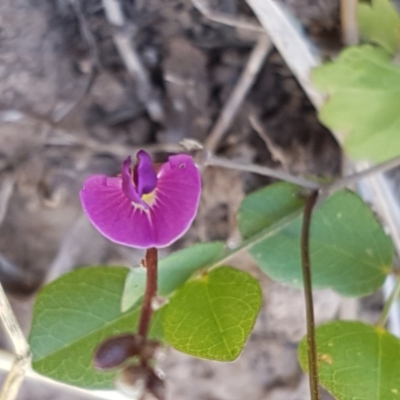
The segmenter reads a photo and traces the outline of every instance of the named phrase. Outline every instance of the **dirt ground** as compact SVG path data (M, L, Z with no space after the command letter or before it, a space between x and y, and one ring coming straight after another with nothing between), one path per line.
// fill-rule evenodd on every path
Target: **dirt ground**
M112 27L100 0L2 0L0 4L0 165L1 174L0 211L5 210L0 229L0 277L26 333L29 329L31 306L35 292L43 283L71 269L90 264L136 265L142 256L141 252L109 243L94 230L82 213L77 193L84 179L92 173L117 174L121 160L141 147L153 151L155 159L164 160L168 152L168 146L188 137L204 142L233 90L256 42L256 34L210 21L195 8L190 0L123 0L124 27ZM302 400L307 398L307 383L296 361L296 344L305 332L301 292L272 282L259 273L249 257L244 257L235 263L261 278L265 294L264 307L245 351L236 363L226 364L198 360L170 350L163 366L168 378L168 398L178 400L262 400ZM248 163L286 168L293 173L336 177L342 168L339 147L328 131L318 123L314 110L277 52L273 50L268 56L231 126L216 147L218 155ZM272 181L258 176L210 167L203 173L204 191L199 215L191 230L174 248L180 248L200 240L230 240L236 237L235 213L245 194ZM286 4L297 16L313 39L318 42L335 41L338 36L339 0L285 0ZM331 291L316 292L317 322L335 318L339 312L340 298ZM131 47L140 64L140 79L133 79L115 45L117 35L130 38ZM244 17L257 22L243 0L210 1L213 10L235 17ZM70 394L26 383L18 399L73 399ZM253 116L260 122L269 144L253 128L248 116ZM10 346L2 334L0 341L3 348Z

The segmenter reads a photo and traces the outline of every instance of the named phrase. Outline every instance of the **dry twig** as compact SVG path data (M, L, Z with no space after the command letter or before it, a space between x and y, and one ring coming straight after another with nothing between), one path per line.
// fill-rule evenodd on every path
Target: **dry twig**
M255 114L249 115L249 121L253 129L257 132L260 137L264 142L267 148L271 154L273 160L279 162L282 166L285 171L289 171L289 165L287 160L282 151L276 146L268 135L266 131L259 118Z
M14 190L15 180L14 176L8 175L10 176L5 176L1 185L0 192L0 225L1 225L6 215L7 210L10 199L12 194Z
M205 143L205 146L209 151L214 152L223 136L226 132L233 120L239 108L252 85L262 66L272 46L271 42L265 34L261 34L253 49L245 68L240 77L233 91L218 118Z
M358 27L357 20L357 8L358 0L341 0L341 22L342 40L344 44L349 45L356 45L359 41Z
M31 368L27 368L26 375L29 381L33 380L42 385L47 385L54 388L62 389L64 393L68 393L72 398L85 396L85 398L94 400L98 399L113 400L126 400L126 397L115 391L99 391L87 390L50 379L33 371ZM9 352L0 349L0 371L10 371L13 367L14 355Z
M212 21L240 29L249 30L265 34L265 30L259 25L255 22L246 20L247 19L233 17L229 15L211 10L206 1L207 0L192 0L192 3L197 10L207 18Z
M80 0L69 0L77 17L81 34L87 44L91 60L91 64L89 72L89 76L83 91L75 101L53 112L53 123L58 124L72 112L86 97L93 85L98 72L101 68L101 64L97 44L95 39L89 27L86 19L82 11Z
M276 0L246 0L249 5L253 10L288 66L297 79L309 98L316 108L320 108L325 103L325 96L315 89L310 78L310 71L321 63L321 58L317 51L311 43L306 37L299 23L294 19L280 2Z
M0 395L0 400L14 400L17 396L21 384L24 378L27 367L29 366L30 360L29 346L22 332L10 305L2 286L0 284L0 318L5 329L14 347L16 358L11 369L8 374L2 388ZM14 184L14 178L9 178L4 181L0 191L0 223L2 222L6 213L7 206L13 190Z
M87 44L91 59L94 65L97 69L101 69L101 64L97 44L92 32L89 27L86 19L82 11L81 4L80 0L69 0L73 8L79 23L80 32Z
M102 0L105 14L109 22L115 29L113 33L113 39L116 47L129 74L134 78L137 85L138 95L140 99L145 105L150 116L154 121L161 122L164 118L164 112L158 95L152 85L148 74L136 50L126 26L125 20L119 0Z
M80 136L57 128L53 133L46 141L46 145L61 146L81 146L96 152L104 152L114 154L120 157L125 157L129 154L134 154L139 150L143 149L150 153L163 152L177 153L183 149L178 144L170 143L172 144L164 143L147 145L143 145L139 147L109 143L108 145L89 138Z

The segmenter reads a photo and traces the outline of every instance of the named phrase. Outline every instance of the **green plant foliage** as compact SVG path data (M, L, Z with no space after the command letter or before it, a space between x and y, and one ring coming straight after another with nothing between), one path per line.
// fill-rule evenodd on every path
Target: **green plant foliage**
M271 226L291 214L304 208L305 196L304 190L295 185L288 183L280 182L254 192L246 197L242 204L238 214L238 224L242 235L244 239L248 239L260 233L266 228Z
M348 154L353 158L381 162L400 155L400 67L391 64L391 55L383 49L367 45L358 47L350 47L343 51L337 60L317 68L313 71L312 78L317 88L329 94L329 99L320 112L319 117L324 124L331 129L340 132L344 136L339 138Z
M359 2L358 7L358 22L360 33L366 40L381 46L392 54L395 54L400 44L400 18L396 10L390 0L373 0L370 5L368 4Z
M221 242L210 242L198 244L174 253L159 261L158 282L158 294L161 296L168 296L188 280L193 273L212 264L215 261L223 255L225 245ZM130 271L126 280L122 301L122 310L126 310L133 306L144 293L146 280L144 268L135 268Z
M260 286L257 280L245 272L230 267L222 266L189 281L176 292L165 309L163 316L163 325L166 340L175 348L188 354L203 358L222 361L232 361L238 357L253 327L261 305L262 299Z
M159 287L158 291L160 296L167 296L169 295L181 286L191 277L193 273L204 268L204 267L209 266L219 259L223 255L225 247L224 242L210 242L206 243L201 243L174 253L159 261Z
M331 288L341 294L351 296L359 296L373 292L382 285L386 275L390 272L394 251L391 240L387 237L368 206L354 193L347 191L341 191L328 198L313 214L311 230L311 255L313 283L316 288ZM272 278L280 282L297 285L302 283L300 240L302 217L299 215L270 236L249 246L250 253L264 272ZM249 231L246 224L240 222L256 218L252 210L261 206L265 215L283 215L294 208L294 204L300 205L295 198L298 191L295 186L288 184L279 184L279 186L273 185L249 195L242 203L239 214L239 226L246 238ZM288 194L291 190L293 204L288 206ZM272 219L264 218L266 229ZM283 212L276 211L280 204ZM270 199L274 199L274 204L270 206ZM282 185L288 188L283 190Z
M358 322L341 321L326 324L317 328L317 348L320 383L338 400L394 400L400 397L400 381L399 377L400 365L400 341L395 337L381 328L378 328ZM299 347L299 359L303 369L308 371L307 350L307 342L304 338Z
M125 314L120 311L121 296L128 269L120 267L91 267L76 270L67 274L45 287L39 294L35 304L32 325L29 340L32 353L32 365L35 371L56 380L62 381L68 384L88 388L112 388L115 373L97 372L92 365L92 358L95 348L106 338L117 334L135 331L140 311L138 306ZM151 336L160 338L162 334L158 317L153 322Z
M128 273L126 278L123 292L121 302L121 311L124 312L128 310L132 307L141 299L144 294L146 285L146 269L141 266L130 269Z

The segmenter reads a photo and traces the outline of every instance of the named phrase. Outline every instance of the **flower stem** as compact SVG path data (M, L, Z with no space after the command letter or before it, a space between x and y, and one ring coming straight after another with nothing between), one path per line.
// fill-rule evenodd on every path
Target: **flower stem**
M315 331L315 326L312 291L311 267L310 258L310 245L309 247L310 230L312 211L318 197L318 191L313 191L309 196L304 207L302 231L301 236L301 253L303 276L303 281L306 309L307 331L307 346L308 354L309 380L311 396L311 400L320 400L318 370Z
M156 248L150 248L146 250L144 262L144 267L146 268L147 272L146 288L143 301L139 323L138 334L146 339L147 337L151 320L153 312L152 303L153 298L157 295L157 280L158 258L158 253Z
M384 173L399 166L400 166L400 155L382 163L373 166L352 174L339 179L324 188L324 190L328 190L329 194L337 191L357 182L362 179L370 176L376 174Z
M217 166L223 168L231 169L248 172L270 177L288 182L293 183L305 188L313 189L317 189L322 186L317 182L305 179L299 176L292 175L284 171L278 170L271 168L254 164L242 163L235 161L214 156L210 156L206 161L206 165L211 166Z
M391 308L393 304L398 298L400 291L400 277L396 275L396 283L394 287L392 292L386 301L383 309L379 319L376 325L380 327L384 328L385 325Z

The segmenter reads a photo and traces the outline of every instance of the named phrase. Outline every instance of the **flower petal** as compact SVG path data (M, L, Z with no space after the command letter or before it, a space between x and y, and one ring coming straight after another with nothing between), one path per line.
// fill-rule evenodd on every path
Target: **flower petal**
M178 155L170 156L168 162L162 165L159 171L154 203L150 208L151 220L155 238L155 247L166 247L183 235L189 228L195 217L199 203L201 190L201 179L199 170L195 165L192 158L187 155L182 154Z
M128 157L123 163L121 172L122 182L122 190L126 197L137 204L143 205L146 209L148 208L147 203L143 202L134 185L133 184L132 178L130 170L131 164L131 157Z
M201 186L200 174L191 157L186 155L170 156L167 163L163 164L159 170L154 202L150 207L140 198L132 182L130 171L130 159L124 162L122 170L122 177L111 178L101 175L95 175L88 178L85 182L80 194L81 201L85 212L95 227L106 237L116 243L139 248L166 247L183 235L188 229L196 214L200 198Z
M134 247L145 248L154 247L154 235L149 216L149 212L133 205L129 198L126 197L122 189L122 179L118 177L112 178L101 175L95 175L88 178L85 182L80 194L81 201L85 212L95 227L106 237L112 241L117 243Z
M154 169L152 160L149 154L143 150L140 150L137 154L137 162L134 168L134 178L136 187L138 192L140 196L147 194L153 191L156 187L157 181L157 177L156 173Z

